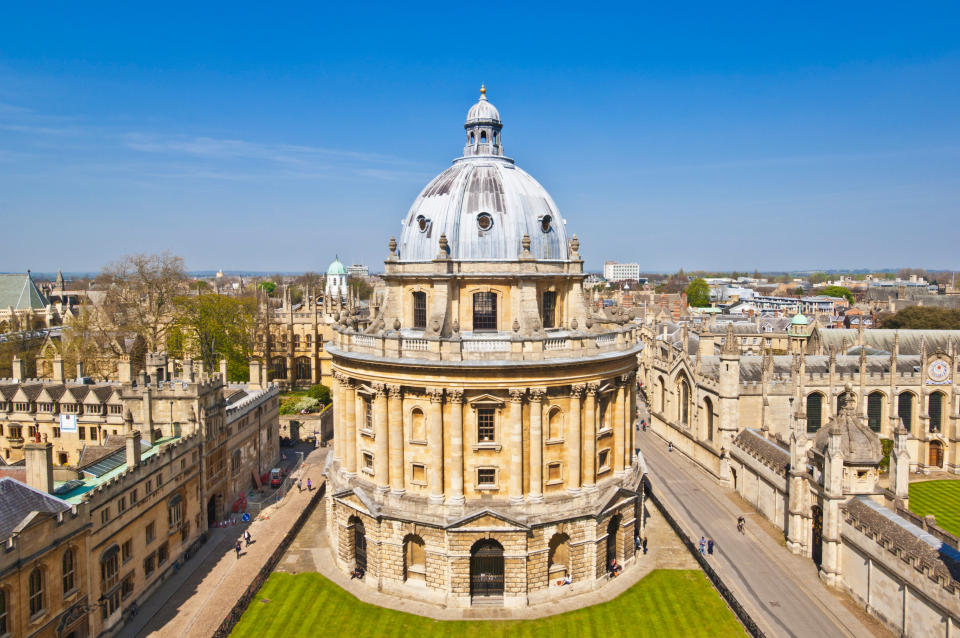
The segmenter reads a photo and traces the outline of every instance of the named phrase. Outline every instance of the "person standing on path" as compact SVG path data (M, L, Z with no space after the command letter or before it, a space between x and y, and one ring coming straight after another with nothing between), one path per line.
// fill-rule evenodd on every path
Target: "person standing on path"
M706 551L706 543L705 539L702 535L701 538L699 542L699 550L701 554L701 555L705 555Z
M673 449L673 444L672 442L668 442L668 451L672 453Z
M245 530L243 536L245 543L246 546L249 546L251 542L252 538L252 537L249 530Z
M235 547L236 555L237 559L239 559L241 554L242 548L242 544L240 539L239 538L236 542Z
M298 492L302 493L302 489L303 485L302 482L302 478L297 481Z
M707 552L709 555L713 555L714 551L714 541L711 536L707 541Z
M308 492L311 492L312 490L312 483L310 478L308 476L307 484Z

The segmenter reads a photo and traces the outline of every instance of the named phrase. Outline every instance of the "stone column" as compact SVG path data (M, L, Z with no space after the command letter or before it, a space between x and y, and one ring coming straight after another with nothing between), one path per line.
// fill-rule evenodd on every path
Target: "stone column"
M580 494L581 444L580 420L581 404L581 396L585 387L581 384L573 384L571 388L569 416L569 431L565 433L568 456L568 491L574 494Z
M375 385L374 412L375 460L374 468L377 490L383 493L389 490L390 485L389 470L389 439L386 386L382 384Z
M344 470L348 476L356 476L357 460L356 403L356 393L353 381L347 377L343 377L342 383L344 399L343 403L344 417L341 432L343 439Z
M518 503L523 501L523 452L522 429L522 412L525 389L509 389L510 402L509 436L507 442L509 446L509 466L510 470L509 485L509 498L512 503Z
M450 418L451 463L450 474L451 491L446 500L446 504L459 505L464 504L464 457L463 434L463 392L460 388L447 391L447 396L450 409Z
M542 491L542 473L543 469L542 450L543 441L542 426L543 398L546 392L546 388L531 388L530 393L530 477L529 500L535 502L543 502Z
M402 401L402 387L398 385L389 385L388 389L389 395L388 427L389 435L389 468L391 492L396 495L402 495L405 491L405 473Z
M596 395L600 385L595 382L587 384L586 393L587 391L582 428L583 454L582 477L582 484L585 491L595 491L596 469Z
M623 474L625 465L627 448L626 437L627 429L625 426L625 395L627 390L624 378L621 377L616 380L617 384L613 418L613 457L612 461L614 474L619 476Z
M443 502L444 493L443 478L443 435L442 412L443 388L428 388L427 392L429 396L428 424L428 444L430 451L429 486L430 502L439 504Z
M335 373L333 384L333 425L334 433L333 437L334 443L332 453L335 461L341 461L343 457L343 447L344 443L341 432L343 421L343 406L344 400L343 398L342 377L339 373ZM251 379L253 374L251 371Z

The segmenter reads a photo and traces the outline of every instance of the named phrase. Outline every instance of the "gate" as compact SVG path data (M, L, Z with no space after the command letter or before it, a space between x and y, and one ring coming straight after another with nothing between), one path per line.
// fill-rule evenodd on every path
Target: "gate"
M619 513L611 518L607 526L606 549L606 558L605 569L610 572L612 563L617 557L617 540L621 519Z
M366 572L367 567L367 548L364 525L358 521L354 525L354 552L356 567Z
M491 539L476 542L471 553L470 573L471 591L471 597L491 597L502 596L504 591L504 567L503 548L499 543Z

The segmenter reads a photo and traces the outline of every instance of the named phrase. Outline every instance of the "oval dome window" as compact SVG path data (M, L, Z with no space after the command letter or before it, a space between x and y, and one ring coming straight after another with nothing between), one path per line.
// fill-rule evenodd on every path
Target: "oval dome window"
M540 221L541 225L541 229L544 234L550 231L552 219L550 215L544 215Z
M416 220L420 232L426 232L428 225L428 220L423 215L419 215Z
M480 230L485 231L489 230L493 224L493 219L491 215L487 213L480 213L477 217L477 223Z

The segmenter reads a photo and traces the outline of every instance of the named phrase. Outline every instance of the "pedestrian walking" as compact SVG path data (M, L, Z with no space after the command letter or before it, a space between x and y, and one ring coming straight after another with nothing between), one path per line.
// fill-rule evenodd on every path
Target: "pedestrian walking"
M706 555L706 541L704 537L702 536L699 542L699 550L702 555Z
M714 541L711 536L707 541L707 551L709 555L713 555L714 551Z
M647 425L645 420L641 420L641 427L643 432L646 432L647 428Z
M742 534L744 533L745 524L745 520L744 516L739 516L737 520L737 527L738 531Z
M642 538L643 552L645 555L647 552L647 542L648 542L646 537Z
M673 450L673 446L672 442L668 442L668 452L671 452L671 454Z
M310 478L308 476L307 484L308 492L311 492L312 490L312 483Z
M302 493L302 479L298 479L297 483L298 491Z
M245 530L243 536L245 543L246 547L250 545L252 539L252 535L251 535L249 530Z
M237 559L239 559L241 554L242 548L242 544L240 539L238 539L235 544L235 548Z

